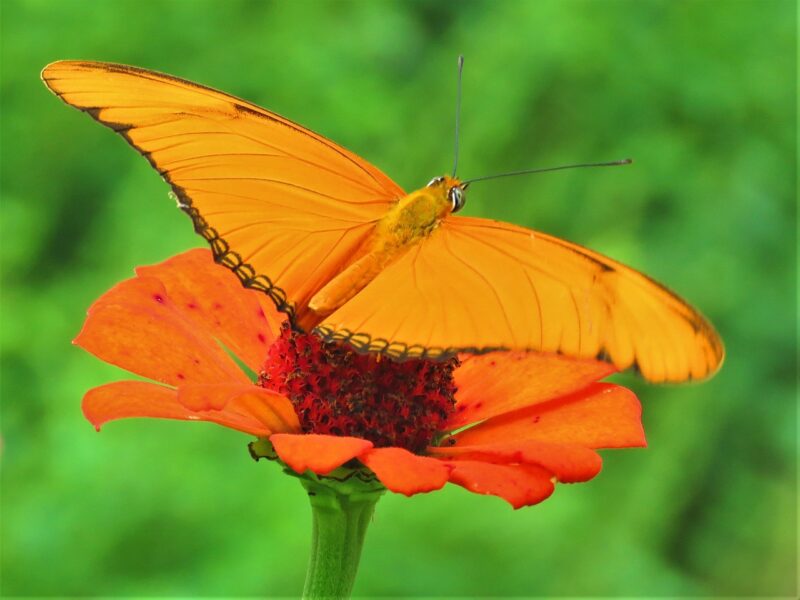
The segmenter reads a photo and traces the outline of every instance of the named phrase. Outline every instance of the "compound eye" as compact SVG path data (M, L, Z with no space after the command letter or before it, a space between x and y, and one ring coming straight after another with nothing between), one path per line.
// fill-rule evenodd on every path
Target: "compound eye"
M441 176L433 178L429 183L428 183L426 187L431 187L440 183L445 179Z
M460 210L464 206L465 202L465 196L464 192L462 188L458 186L455 186L450 189L448 193L448 197L451 203L451 212L454 213Z

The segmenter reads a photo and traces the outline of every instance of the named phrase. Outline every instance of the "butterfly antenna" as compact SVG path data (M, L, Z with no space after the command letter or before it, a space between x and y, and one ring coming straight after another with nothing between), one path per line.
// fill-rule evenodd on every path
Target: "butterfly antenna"
M460 122L461 102L462 76L464 61L463 55L459 55L458 60L457 94L456 103L455 137L455 142L454 163L452 175L454 178L457 172L459 149L459 138Z
M567 165L549 168L541 168L516 171L474 178L462 181L463 185L479 181L536 173L588 167L605 167L626 165L633 163L632 158L608 162L592 163L586 163Z

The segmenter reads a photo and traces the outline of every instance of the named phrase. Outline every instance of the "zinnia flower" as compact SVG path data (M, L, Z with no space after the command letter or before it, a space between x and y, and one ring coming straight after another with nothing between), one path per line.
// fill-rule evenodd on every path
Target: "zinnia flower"
M345 346L322 342L317 336L293 331L262 293L245 289L227 269L214 263L208 250L192 250L154 266L138 268L135 277L115 286L95 302L75 343L104 360L152 381L120 381L91 389L84 398L83 412L96 429L108 421L126 417L152 417L213 422L260 438L251 447L253 454L279 460L291 470L312 480L345 472L406 496L436 490L451 482L477 493L499 496L516 508L538 503L552 494L555 482L582 482L593 478L602 468L596 449L645 446L638 400L629 389L598 381L615 371L606 363L538 353L504 352L461 356L444 361L410 360L403 362L354 353Z

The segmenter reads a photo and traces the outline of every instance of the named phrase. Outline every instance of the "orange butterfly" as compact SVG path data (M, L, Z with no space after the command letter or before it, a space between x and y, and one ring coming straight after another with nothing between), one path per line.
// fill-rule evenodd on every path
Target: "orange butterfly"
M233 270L245 286L265 292L298 328L316 332L327 340L345 340L358 350L384 354L394 358L419 357L437 359L459 353L476 353L501 349L522 349L609 360L620 370L635 365L650 382L705 378L717 370L725 354L719 337L705 317L664 287L630 268L570 242L508 223L452 215L464 205L466 184L453 176L437 177L421 189L408 194L373 165L327 139L269 111L229 95L178 78L130 66L99 62L59 61L42 71L43 82L60 98L122 135L166 179L197 230L209 243L218 262Z

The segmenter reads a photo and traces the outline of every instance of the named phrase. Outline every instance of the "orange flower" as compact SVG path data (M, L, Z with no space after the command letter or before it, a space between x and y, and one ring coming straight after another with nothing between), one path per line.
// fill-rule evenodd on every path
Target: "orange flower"
M153 417L214 422L268 440L277 458L299 475L307 471L323 476L342 466L371 473L389 490L407 495L441 489L449 480L473 492L499 496L516 508L538 503L552 494L555 482L585 482L600 472L601 460L595 449L645 446L638 399L626 388L598 381L615 371L606 363L538 353L504 352L462 356L446 361L410 360L402 363L354 353L342 346L290 330L265 295L244 288L226 268L215 264L208 250L191 250L157 265L137 269L136 276L115 286L95 302L75 343L102 359L155 382L121 381L90 389L83 401L84 416L97 428L108 421L126 417ZM258 374L257 382L243 370Z

